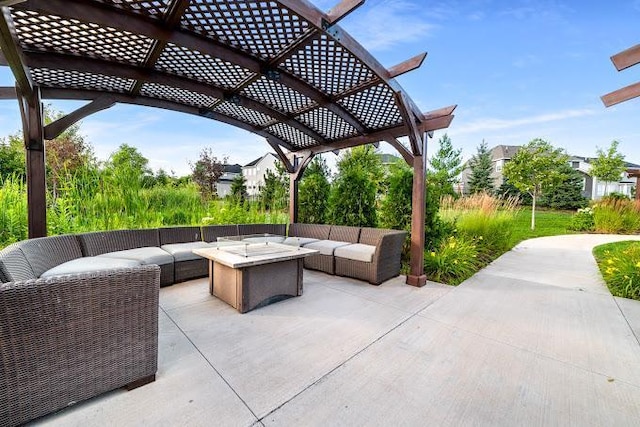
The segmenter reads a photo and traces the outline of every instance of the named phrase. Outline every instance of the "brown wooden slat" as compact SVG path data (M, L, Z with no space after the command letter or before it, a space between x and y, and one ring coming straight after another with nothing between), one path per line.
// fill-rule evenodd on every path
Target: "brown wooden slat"
M399 141L395 138L389 138L385 141L393 146L399 153L407 163L409 166L413 166L414 155Z
M612 62L618 71L623 70L639 63L640 63L640 43L639 45L634 46L611 57Z
M416 118L413 114L407 101L406 97L403 92L397 92L396 95L397 104L401 115L406 126L412 150L413 155L416 156L422 155L423 135L418 128L416 121Z
M4 99L6 100L13 99L17 99L17 96L15 87L0 87L0 99Z
M341 20L352 12L359 7L364 4L365 0L343 0L326 13L326 18L329 24L334 24Z
M603 102L606 107L609 107L620 103L640 96L640 82L638 82L607 94L601 97Z
M390 78L394 78L398 76L414 70L420 67L424 61L428 53L424 52L407 60L388 69L388 73Z

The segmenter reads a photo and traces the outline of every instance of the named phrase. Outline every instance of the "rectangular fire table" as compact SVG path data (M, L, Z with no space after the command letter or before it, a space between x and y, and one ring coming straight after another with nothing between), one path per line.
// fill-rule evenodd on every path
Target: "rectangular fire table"
M193 249L196 254L209 259L209 279L210 293L243 313L285 298L302 295L303 285L303 258L318 253L318 251L274 242L277 236L239 236L248 239L243 241L239 237L229 238L219 238L212 248Z

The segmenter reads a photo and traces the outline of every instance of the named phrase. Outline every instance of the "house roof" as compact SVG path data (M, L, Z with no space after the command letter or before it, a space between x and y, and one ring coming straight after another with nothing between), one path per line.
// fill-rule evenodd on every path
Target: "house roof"
M240 174L242 171L242 166L239 164L226 164L224 165L223 166L223 171L226 173L233 173Z
M243 166L243 168L251 167L255 166L261 161L265 158L270 155L277 159L279 158L273 153L269 152L264 155Z
M509 145L498 145L491 149L492 160L506 159L510 159L520 150L521 146Z

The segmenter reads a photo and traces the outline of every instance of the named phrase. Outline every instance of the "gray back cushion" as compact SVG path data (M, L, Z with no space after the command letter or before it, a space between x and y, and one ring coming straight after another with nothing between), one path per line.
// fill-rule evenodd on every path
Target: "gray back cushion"
M329 235L329 240L354 243L358 243L360 232L360 227L344 226L336 226L332 225Z
M217 241L217 237L238 236L238 225L209 225L202 227L202 237L205 242L213 242Z
M86 233L78 235L84 256L95 256L110 252L133 249L143 247L160 247L160 241L158 229L142 229L138 230L118 230L99 232Z
M4 283L24 280L35 279L36 277L27 259L21 249L21 242L9 246L0 251L0 283Z
M272 234L284 236L286 233L286 224L239 224L238 227L238 235L263 234Z
M32 239L21 242L20 246L36 277L40 277L44 272L65 262L82 257L82 251L76 235L62 235L60 236L55 236Z
M183 227L172 227L160 228L159 231L160 245L195 242L202 241L201 230L199 226L185 226Z
M292 223L289 227L289 236L297 237L301 237L312 238L320 240L325 240L329 239L329 235L331 227L330 225L316 224L312 224Z

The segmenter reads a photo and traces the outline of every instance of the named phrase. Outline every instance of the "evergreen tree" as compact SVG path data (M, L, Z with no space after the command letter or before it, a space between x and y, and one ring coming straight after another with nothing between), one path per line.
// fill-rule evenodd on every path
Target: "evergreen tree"
M492 176L493 166L491 156L491 152L488 150L486 142L483 140L481 144L477 149L476 155L470 160L469 164L471 172L469 178L469 192L472 194L483 192L491 193L494 189L494 185Z
M545 194L540 197L540 206L545 206L556 209L568 209L573 210L586 207L588 203L587 199L582 194L582 189L583 179L579 172L571 167L567 162L559 169L565 178L562 182L552 188Z
M299 221L305 223L312 223L321 224L326 222L327 206L327 201L330 195L329 170L325 160L319 156L314 158L305 171L299 187Z
M247 194L246 181L243 175L241 174L233 178L231 185L230 196L233 201L238 204L243 204L247 198Z
M329 200L329 218L333 224L342 225L362 226L375 227L377 223L376 197L378 189L384 176L379 157L375 155L375 149L369 146L360 146L345 152L337 164L338 173L331 189Z
M591 174L597 178L605 182L605 190L604 194L607 195L608 185L609 182L618 182L626 168L625 169L624 155L618 152L617 149L619 142L614 140L606 151L606 152L600 148L597 149L597 158L592 163Z
M439 139L439 147L429 162L430 167L428 173L427 179L434 184L439 197L447 194L455 196L454 185L457 181L458 177L462 170L462 162L461 149L454 149L450 138L446 134Z

